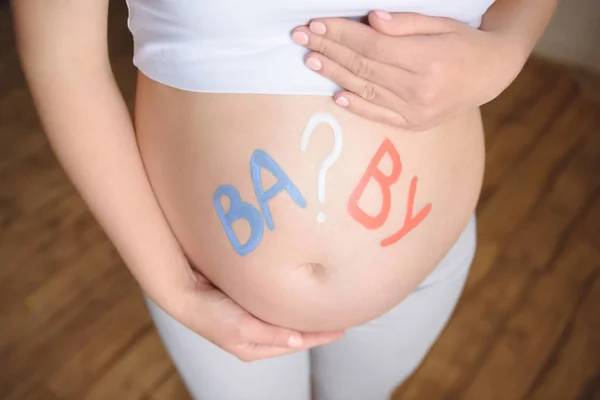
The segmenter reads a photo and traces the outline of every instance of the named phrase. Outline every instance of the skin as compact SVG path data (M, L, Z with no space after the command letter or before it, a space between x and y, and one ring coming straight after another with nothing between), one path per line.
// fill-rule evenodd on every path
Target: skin
M352 193L348 205L348 211L353 218L368 229L377 229L384 225L389 215L391 203L391 186L397 182L401 174L402 168L402 164L400 155L392 142L386 139L382 144L378 151L369 164L365 173L357 186ZM413 209L416 194L418 178L417 176L413 176L410 182L410 187L408 193L407 207L404 222L400 230L388 237L382 240L381 246L386 247L396 243L412 230L418 226L428 215L432 207L431 203L428 203L415 213ZM381 190L383 200L381 209L376 216L372 216L362 210L359 205L360 198L361 198L367 185L373 178L378 184ZM392 172L387 175L380 170L378 166L382 159L387 153L392 161Z
M138 83L135 115L138 143L153 190L172 229L189 258L207 278L237 303L263 321L297 330L314 332L345 329L371 320L400 302L428 275L455 241L472 215L480 189L483 169L483 136L479 109L469 110L448 123L418 135L365 120L337 107L328 96L199 93L173 89L141 75ZM388 214L377 229L367 229L349 214L347 204L362 178L377 170L388 176L391 166L389 153L380 160L374 157L384 142L384 150L396 149L403 170L397 180L382 185L372 178L360 197L358 207L373 216L381 207L381 194L389 192ZM324 205L319 202L317 179L322 163L334 146L333 130L325 123L316 127L305 151L301 151L301 139L308 122L316 113L333 113L343 129L343 152L327 173L327 195ZM241 256L234 248L214 204L215 190L227 184L240 194L231 201L223 200L223 212L238 216L236 210L255 216L251 223L225 220L242 243L259 237L259 226L263 228L259 243L248 247L249 252ZM265 154L276 162L307 202L298 202L293 191L281 190L265 201L262 194L286 179L280 174L269 173ZM418 216L427 212L427 203L434 205L421 223L400 239L387 247L380 246L383 240L413 225L405 219L412 205L411 222L419 222ZM260 174L255 170L254 153L264 151ZM411 192L411 179L418 175L417 191ZM328 218L320 224L316 217L320 211Z
M233 247L240 256L244 256L252 252L261 243L264 232L263 216L269 230L275 229L268 202L285 190L298 207L306 208L306 201L296 186L271 156L262 150L256 150L250 160L252 182L259 207L255 207L250 203L242 200L239 190L235 186L228 184L219 186L213 195L213 203L222 224ZM402 167L401 156L390 140L385 139L376 154L369 163L365 172L350 195L347 210L351 217L364 227L371 230L381 228L389 217L391 205L391 186L396 184L401 174ZM416 212L413 211L417 187L418 177L414 175L410 182L405 219L401 229L390 236L382 240L381 246L386 247L396 243L424 220L433 206L429 203ZM342 127L332 114L326 114L328 125L332 126L336 137L333 152L328 155L320 168L317 181L319 202L323 204L325 199L326 177L324 173L342 154ZM383 201L377 214L373 216L363 210L359 204L367 186L373 179L380 188ZM321 120L323 113L312 115L302 135L302 151L306 151L309 136L320 122L314 122L315 116ZM249 224L250 230L249 237L242 243L233 228L234 221L244 220ZM263 184L260 172L264 168L278 177L277 182L268 188ZM387 175L379 169L379 165L386 154L392 162L392 171ZM320 224L325 222L324 213L318 213L317 220ZM229 206L226 212L221 202L223 198L227 199Z
M337 104L364 118L405 129L420 131L430 129L469 109L483 105L496 97L514 80L548 24L557 4L557 0L497 0L484 15L480 30L453 20L408 13L371 12L368 16L369 25L341 18L315 19L309 25L296 28L292 33L292 40L312 50L305 59L307 67L334 81L347 90L336 93L334 98Z
M183 324L242 360L249 361L291 353L335 340L342 336L341 332L307 334L271 325L257 319L216 288L197 271L192 269L161 210L148 180L135 138L132 122L111 70L106 39L108 1L59 0L50 2L43 0L19 0L12 3L19 51L24 71L47 137L61 165L116 248L132 274L149 297Z
M12 3L22 64L44 129L61 165L119 252L128 268L144 290L155 302L182 323L245 362L289 353L339 339L341 332L304 334L265 323L253 317L191 267L159 206L145 172L136 142L132 123L111 71L106 43L107 1L43 0L20 0ZM374 80L364 79L376 73L361 74L362 69L344 68L361 81L358 86L335 74L333 65L344 66L344 61L333 54L312 53L322 61L322 72L348 89L335 97L348 97L348 111L369 119L393 125L405 123L407 128L424 129L470 105L480 104L499 90L496 84L488 84L458 100L448 88L453 81L464 82L473 76L466 70L457 67L458 60L451 58L451 52L443 52L448 57L435 60L425 59L415 73L422 73L436 64L436 71L445 71L437 81L439 86L425 91L422 79L407 80L405 85L416 85L415 96L404 100L414 108L395 106L394 98L403 98L388 87L391 94L375 109ZM554 2L545 0L507 0L498 2L485 16L484 28L519 44L512 67L496 71L486 79L505 87L539 37L554 7ZM487 67L489 61L476 55L481 51L494 52L496 41L475 38L475 33L466 29L464 36L451 35L451 43L465 55L479 63L471 66L478 71ZM400 40L418 36L423 48L422 54L433 56L439 47L434 34L430 42L419 36L430 27L424 20L415 18L412 31L398 35ZM390 67L373 70L393 80L402 73L401 69ZM405 110L422 110L436 105L438 112L431 115L411 114ZM378 54L382 57L399 49L390 41ZM313 44L318 42L306 26L302 28ZM333 32L332 21L322 20L329 32ZM370 17L373 27L378 24Z

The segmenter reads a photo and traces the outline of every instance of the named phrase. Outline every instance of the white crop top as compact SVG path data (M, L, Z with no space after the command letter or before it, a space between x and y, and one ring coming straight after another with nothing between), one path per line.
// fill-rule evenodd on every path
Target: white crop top
M224 93L303 94L334 95L341 87L304 66L304 58L309 50L291 41L291 29L306 24L313 18L344 17L358 20L371 11L379 9L391 12L413 12L427 15L448 17L476 27L480 25L482 16L494 0L127 0L129 11L128 24L134 40L134 63L141 72L152 79L169 86L188 91Z

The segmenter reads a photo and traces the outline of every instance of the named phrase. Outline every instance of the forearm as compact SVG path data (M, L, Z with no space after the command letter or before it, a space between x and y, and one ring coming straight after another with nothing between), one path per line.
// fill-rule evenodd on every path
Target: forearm
M67 23L79 23L76 18L62 22L57 15L49 15L47 7L94 7L99 3L62 1L58 3L28 0L15 4L15 13L18 43L24 71L47 137L60 163L133 274L143 287L163 306L168 305L170 288L183 288L192 284L191 275L186 260L160 209L147 178L137 146L133 128L127 109L115 82L102 45L93 41L98 36L86 35L85 26L80 27L81 35L67 44L63 41L48 39L43 25L52 19L52 33L60 35L60 29Z
M557 0L496 0L484 15L480 30L501 33L508 39L519 49L524 60L529 56L538 41L549 23L557 5Z
M56 77L53 83L56 89L52 90L42 84L31 85L46 133L60 163L135 277L143 287L155 296L161 296L167 287L181 287L189 276L176 276L184 271L186 261L156 201L145 173L136 144L132 125L125 106L114 83L104 79L80 77L74 80L72 76L67 78ZM155 299L165 305L168 299Z

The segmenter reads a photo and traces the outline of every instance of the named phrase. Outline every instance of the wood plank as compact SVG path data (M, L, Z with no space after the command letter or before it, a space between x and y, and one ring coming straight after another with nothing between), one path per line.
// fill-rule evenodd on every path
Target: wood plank
M550 124L560 115L560 111L574 98L575 92L574 83L566 77L562 77L544 95L522 112L520 116L513 118L502 125L494 135L486 140L486 170L481 197L480 204L484 204L502 184L503 180L512 173L513 166L517 165L521 158L526 157L539 137L545 134Z
M579 211L589 202L600 187L600 132L593 131L579 147L567 165L562 167L558 177L543 199L537 204L528 217L527 224L512 237L506 251L503 256L509 259L517 260L531 268L538 270L545 269L555 253L547 248L559 250L563 245L560 240Z
M0 126L0 137L3 137L7 140L2 140L0 144L0 180L4 181L4 177L11 172L4 172L16 166L14 165L23 165L26 159L34 156L34 154L44 151L48 151L48 144L40 133L39 135L26 135L9 141L7 132L13 132L18 133L27 129L22 124L14 123L9 125L3 122ZM35 130L40 129L36 127Z
M22 159L26 155L30 154L48 145L42 134L38 119L34 108L32 99L23 81L19 88L4 92L0 99L0 132L0 176L2 176L2 171L10 165Z
M482 114L484 118L485 133L488 138L495 136L496 130L506 122L515 118L522 110L526 110L537 99L545 96L549 88L560 75L546 64L531 57L527 62L523 69L509 87L495 99L482 107Z
M65 186L71 186L53 154L47 146L19 161L9 165L1 171L0 177L3 183L0 187L0 197L10 197L22 205L24 210L35 210L38 205L44 202L49 193L53 193L58 187Z
M480 237L476 258L466 285L466 292L471 291L477 284L483 280L502 250L502 257L507 260L525 265L529 268L542 269L550 261L556 251L548 251L559 247L561 239L578 212L591 198L600 185L600 175L594 172L600 170L600 134L596 134L595 130L599 127L597 120L596 125L588 132L586 141L582 141L561 171L553 184L530 212L526 220L508 241L505 247L501 245L502 241L484 238ZM482 251L485 255L485 262L479 262L479 255ZM479 219L478 228L486 222Z
M563 112L547 134L538 141L534 150L518 165L513 170L510 177L495 195L479 209L479 235L483 238L502 241L506 239L515 229L535 204L542 194L544 188L555 170L555 166L568 156L570 152L595 123L595 106L584 99L576 98Z
M116 359L123 347L123 342L128 343L136 336L138 332L149 325L149 317L145 309L139 292L131 291L119 301L113 303L110 309L87 309L88 314L79 316L85 320L81 328L62 331L52 342L46 341L42 347L37 349L25 358L10 357L13 370L8 372L15 379L19 379L21 388L35 383L35 377L31 378L28 371L31 367L31 360L36 360L35 369L38 374L44 376L48 387L55 393L61 397L67 397L77 391L83 389L96 378L99 370L108 365ZM102 347L107 344L107 337L115 339L113 343L108 344L107 349ZM72 374L66 379L63 371L68 371ZM74 321L73 325L82 324L82 321ZM78 370L74 368L77 364L82 367ZM73 398L82 398L78 395ZM25 355L20 351L20 355Z
M97 335L72 352L47 380L49 386L59 395L66 398L81 398L81 392L85 391L99 376L107 370L113 370L120 361L124 353L137 344L145 336L154 329L146 309L139 299L128 304L129 309L122 308L118 311L120 316L110 315L110 321L108 315L104 319L107 324L103 326L101 335ZM165 360L170 363L168 356L164 353Z
M53 168L33 167L31 163L27 163L27 168L32 170L28 173L15 173L22 181L18 184L4 179L4 185L0 185L0 204L6 205L0 210L2 214L3 228L0 232L0 252L5 253L6 257L2 261L3 267L0 271L0 279L15 266L20 267L25 258L32 255L31 248L26 248L29 241L37 239L41 242L49 243L53 237L52 230L65 225L61 218L61 211L67 207L72 207L66 216L70 216L87 211L82 202L68 195L73 193L72 186L58 173L47 173L42 171ZM32 228L37 228L36 235L32 235ZM39 174L35 172L39 169Z
M5 397L2 397L3 400L63 400L50 390L42 383L38 383L34 385L29 387L18 386L20 387L17 390L12 392Z
M2 49L0 60L0 93L7 93L12 90L23 86L24 79L19 64L18 56L14 38L14 30L12 24L12 19L8 8L0 8L0 49Z
M578 399L595 400L600 400L600 372L597 372L596 376L586 381L577 397Z
M470 272L468 276L464 291L469 292L483 280L492 268L498 257L502 246L499 243L489 240L478 238L477 246L474 260L473 261Z
M80 256L93 244L106 238L86 207L78 197L59 197L55 199L49 200L45 207L27 218L20 219L8 230L6 240L0 241L0 253L7 255L3 258L0 273L0 310L11 303L11 299L21 299L29 292L33 291L45 283L51 275L61 270L75 258ZM28 274L22 274L24 267L36 273Z
M22 239L28 232L28 227L37 227L41 224L47 223L51 225L56 223L58 217L52 208L59 207L64 201L68 201L71 188L69 184L64 181L59 179L53 185L49 182L49 190L35 200L31 200L26 202L20 202L17 198L17 191L14 192L15 196L0 196L2 200L3 208L0 212L2 213L3 227L0 238L0 245L3 250L24 243L18 239ZM18 261L20 258L12 258L7 260L3 260L3 265L10 265ZM40 229L40 233L47 237L48 229ZM15 257L12 251L7 256ZM46 226L46 228L53 228L53 226ZM33 180L29 183L36 184ZM16 254L22 255L21 251ZM82 213L85 209L81 207Z
M550 259L558 240L556 235L534 235L538 230L547 229L546 225L538 223L537 212L542 216L561 205L560 218L554 218L553 230L564 233L585 204L589 202L594 193L586 185L591 177L595 177L592 189L600 186L600 175L590 175L583 166L589 166L592 159L595 163L600 150L596 137L590 135L590 128L586 121L577 137L589 138L587 142L581 142L578 147L580 153L570 159L571 163L557 176L550 177L551 163L547 162L546 179L553 178L553 183L550 187L549 195L541 200L530 198L531 205L537 202L537 208L531 210L532 217L521 221L514 220L517 241L501 240L484 236L479 242L505 244L501 246L488 245L489 254L485 256L485 266L474 265L473 269L478 272L471 280L458 305L451 323L433 348L434 357L428 357L419 371L398 393L401 399L439 398L449 393L460 398L462 388L469 385L496 341L509 317L523 301L540 266L528 264L529 258L518 256L508 257L504 254L521 254L533 246L536 262ZM538 148L552 149L552 158L560 160L555 145L543 144L543 140L552 142L556 140L550 132L540 143ZM568 195L564 191L568 186L586 188L576 191L583 197L572 203L568 203ZM525 248L521 242L527 233L530 237ZM530 159L543 162L542 154ZM479 230L487 222L479 218ZM506 214L499 214L497 220L507 219ZM420 370L427 370L428 375L420 376ZM432 375L435 376L436 386L431 385ZM511 196L523 196L522 192ZM509 193L514 189L508 186ZM588 145L596 145L593 149Z
M105 279L110 270L121 266L121 260L110 244L105 241L90 247L78 255L71 258L62 270L50 275L46 282L26 295L12 298L11 302L2 307L4 321L12 330L0 332L0 342L7 346L19 341L30 332L34 332L41 326L55 318L58 312L71 306L86 296L86 291L90 290L100 279Z
M33 118L24 121L8 122L3 121L0 127L0 180L5 181L8 175L14 172L18 168L22 168L23 165L27 163L27 159L31 159L36 154L49 151L49 145L42 133L41 129ZM27 135L22 133L27 131Z
M164 382L145 400L192 400L184 385L182 380L176 370L172 370L172 372Z
M398 389L398 399L406 400L435 399L456 396L455 391L459 389L466 379L476 371L481 359L488 350L489 343L494 339L496 332L512 309L527 286L530 274L523 266L501 262L497 262L482 284L478 286L477 295L470 298L462 297L450 323L433 347L431 355L427 358L409 382Z
M598 272L589 284L589 288L581 305L577 311L571 323L564 333L559 346L548 362L546 368L540 376L535 387L527 395L528 400L567 399L583 399L579 395L586 386L594 381L600 371L600 314L597 309L600 302L600 274Z
M133 330L132 335L138 329L148 323L148 317L138 289L126 268L116 268L96 285L89 289L80 300L58 314L55 318L44 323L39 328L25 334L17 345L9 347L2 356L7 362L0 364L0 374L19 380L21 385L26 385L31 381L32 369L32 360L35 360L33 371L48 378L85 347L85 343L94 343L95 338L112 326L119 327L125 331Z
M513 313L504 327L498 334L498 339L484 361L471 375L472 383L465 392L460 395L460 399L471 400L501 399L508 400L522 399L564 332L571 317L581 303L580 293L587 293L586 288L591 280L595 279L600 270L600 249L592 247L589 243L579 240L579 235L573 235L553 269L546 273L534 274L532 284L527 291L527 296ZM596 201L600 208L600 195ZM600 328L598 332L600 343ZM498 380L498 375L504 379Z
M89 400L124 399L133 400L148 397L158 381L171 371L172 365L168 358L156 331L152 328L124 354L119 360L91 389L82 399Z

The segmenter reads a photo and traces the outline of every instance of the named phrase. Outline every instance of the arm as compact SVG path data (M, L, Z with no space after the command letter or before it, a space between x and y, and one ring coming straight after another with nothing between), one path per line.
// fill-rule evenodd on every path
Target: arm
M519 49L521 53L520 56L524 63L532 51L548 25L557 6L557 0L496 0L484 15L480 29L484 31L500 33L504 35L511 43L515 49Z
M497 0L485 13L479 30L454 20L411 13L399 13L371 12L368 17L370 26L343 18L316 19L307 26L294 28L292 39L313 51L307 56L306 65L345 89L334 96L337 104L362 117L408 130L428 130L445 122L457 115L486 103L500 94L517 76L550 20L558 0Z
M287 329L270 325L253 317L212 285L197 272L192 271L158 204L146 175L137 145L132 123L111 71L106 40L108 0L15 0L13 6L18 45L24 71L48 139L60 163L140 285L157 304L183 324L239 358L248 361L290 353L336 340L342 336L338 332L300 334Z
M109 64L106 36L108 1L74 0L17 0L13 4L18 46L25 74L48 139L60 163L137 280L153 299L169 311L178 313L182 305L175 303L181 296L172 296L170 288L176 287L188 292L194 288L194 280L183 253L171 232L154 196L144 171L127 108L119 92Z

